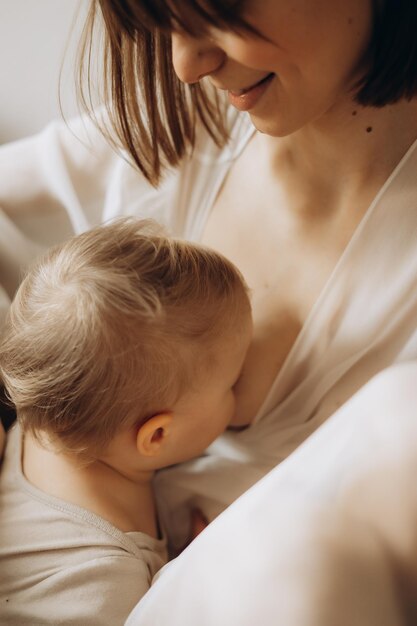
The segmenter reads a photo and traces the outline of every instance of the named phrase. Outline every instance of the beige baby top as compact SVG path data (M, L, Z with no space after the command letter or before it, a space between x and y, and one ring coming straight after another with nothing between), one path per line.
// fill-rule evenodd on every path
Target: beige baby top
M48 495L31 485L23 476L21 462L21 435L19 427L15 426L9 434L0 479L0 622L9 626L75 624L84 626L103 625L115 626L123 624L128 614L147 590L155 574L167 561L165 540L156 540L140 532L123 532L102 518L82 508Z

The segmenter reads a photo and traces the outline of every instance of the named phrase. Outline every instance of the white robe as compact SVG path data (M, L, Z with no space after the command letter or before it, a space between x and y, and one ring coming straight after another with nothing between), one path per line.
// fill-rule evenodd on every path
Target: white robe
M211 519L262 476L290 454L356 391L378 372L393 364L417 358L417 141L392 174L369 208L315 304L257 416L255 425L239 434L227 433L213 444L205 457L160 474L157 480L161 510L167 513L164 522L171 531L171 537L176 547L182 545L188 512L180 504L200 507Z
M395 366L381 373L365 386L291 455L230 506L177 558L166 566L126 622L126 626L344 626L411 626L417 623L417 494L415 478L417 474L417 366L415 362Z
M172 544L181 545L186 529L190 506L200 506L211 520L271 469L285 459L376 373L392 365L417 359L417 141L402 159L369 208L318 299L256 418L255 425L242 433L225 433L202 458L180 467L161 472L156 482L163 523L171 532ZM235 116L231 118L232 140L228 148L220 152L203 135L191 159L167 177L160 189L154 190L84 122L75 122L75 132L83 137L83 146L63 125L53 124L41 136L0 149L0 204L5 212L0 214L0 279L10 297L20 267L42 247L117 215L130 214L155 218L166 225L173 234L196 240L200 238L217 193L233 162L244 148L253 131L246 116ZM330 479L328 472L338 467L338 448L325 438L309 467L310 478L326 492ZM174 601L176 590L205 558L210 550L210 538L208 544L196 542L192 569L182 567L180 578L167 595ZM156 592L154 623L162 626L171 622L157 619L159 600ZM355 441L362 446L361 426L356 419ZM267 535L261 549L271 544L272 535ZM349 468L344 467L343 480L349 480ZM272 510L281 507L278 496ZM303 470L301 461L291 466ZM232 564L239 568L241 561L237 560ZM205 623L201 619L188 624ZM210 618L206 623L217 626Z

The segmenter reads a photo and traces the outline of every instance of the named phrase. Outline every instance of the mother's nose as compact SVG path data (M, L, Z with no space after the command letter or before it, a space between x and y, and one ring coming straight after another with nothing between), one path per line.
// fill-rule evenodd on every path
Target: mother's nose
M225 57L224 51L208 39L196 38L184 33L172 33L172 60L175 72L180 80L185 83L193 83L197 82L202 78L216 71L223 65Z

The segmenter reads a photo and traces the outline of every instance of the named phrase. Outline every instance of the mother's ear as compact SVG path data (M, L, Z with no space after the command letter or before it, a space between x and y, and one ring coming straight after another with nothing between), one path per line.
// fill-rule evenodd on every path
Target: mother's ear
M141 455L149 457L157 456L160 452L166 440L170 434L170 430L173 417L170 413L161 413L153 416L149 419L139 428L136 439L137 450Z

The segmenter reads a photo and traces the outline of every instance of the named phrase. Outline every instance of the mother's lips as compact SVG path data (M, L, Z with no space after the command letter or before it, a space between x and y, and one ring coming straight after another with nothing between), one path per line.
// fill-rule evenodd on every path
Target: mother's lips
M243 95L251 90L256 87L260 85L267 80L272 76L273 76L273 73L269 73L259 81L248 87L243 89L237 90L229 90L230 94L234 96L239 96Z

